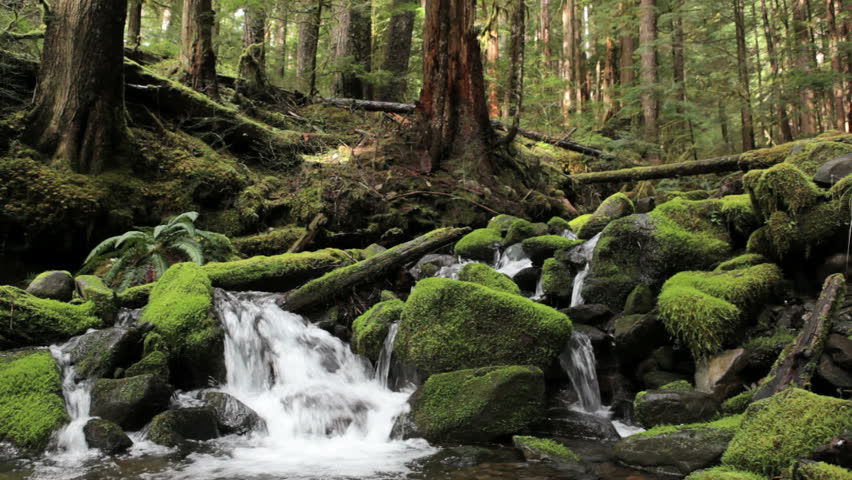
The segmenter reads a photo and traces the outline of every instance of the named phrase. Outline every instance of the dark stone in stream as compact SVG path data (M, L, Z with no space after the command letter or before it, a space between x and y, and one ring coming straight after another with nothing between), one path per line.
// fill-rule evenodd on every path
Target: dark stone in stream
M97 380L92 390L91 415L115 422L123 428L129 430L136 430L145 425L152 417L168 408L172 390L171 386L158 376L149 374L120 379L101 379Z
M522 291L531 292L535 292L538 281L541 275L541 269L536 267L528 267L518 272L513 278L513 279Z
M238 434L242 435L255 431L266 431L266 423L256 412L246 405L230 395L222 392L205 392L201 394L201 399L206 403L208 407L212 408L217 420L220 431L225 434Z
M73 338L62 350L70 355L70 361L78 375L83 378L97 378L109 376L119 367L127 367L141 357L143 348L142 341L143 336L152 326L146 323L134 328L115 327L99 330Z
M629 365L640 359L648 357L655 349L669 343L669 336L655 311L644 315L633 315L621 316L615 320L614 331L616 354L623 365Z
M37 297L67 302L71 300L75 287L75 283L73 278L68 271L51 271L42 273L33 280L26 289L27 292Z
M695 391L673 390L650 390L638 395L634 401L636 418L643 427L648 428L658 425L667 425L688 424L706 421L714 417L720 408L720 402L711 394Z
M187 440L209 440L220 436L216 413L212 407L191 407L165 411L155 416L151 422L147 435L150 440L158 444L171 447L176 446Z
M532 427L533 433L538 436L547 436L571 439L584 439L604 441L614 441L620 438L618 433L610 421L606 418L589 413L575 411L562 406L549 408L543 419Z
M432 277L443 267L447 267L455 264L459 261L454 255L428 254L421 258L409 271L409 272L414 279L418 281L424 278Z
M610 308L605 305L599 304L584 304L565 309L560 311L568 315L572 322L596 326L604 324L612 318L614 314Z
M86 441L89 447L99 449L106 454L111 455L123 452L130 448L134 443L117 424L103 419L95 418L88 421L83 429Z
M581 324L574 325L575 331L585 334L589 338L597 357L598 352L608 347L612 341L612 337L599 329L589 325Z

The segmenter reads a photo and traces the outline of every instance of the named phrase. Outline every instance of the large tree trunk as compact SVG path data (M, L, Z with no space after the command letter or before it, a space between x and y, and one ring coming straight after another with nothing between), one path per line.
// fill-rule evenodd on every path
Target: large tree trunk
M763 28L767 47L767 53L769 58L770 70L773 86L773 91L772 95L777 122L779 126L780 136L780 143L789 142L793 140L792 128L788 116L781 83L779 79L781 71L780 60L776 47L776 36L774 25L770 22L768 9L766 4L766 0L761 0L761 8Z
M642 89L641 98L643 117L643 136L645 141L656 146L659 142L658 118L659 112L659 102L656 94L657 82L657 52L656 48L657 30L657 21L656 0L641 0L640 12L641 82ZM658 161L659 157L655 147L648 156L652 160Z
M542 44L542 59L547 70L551 70L553 67L553 56L550 42L551 40L551 23L550 0L541 0L540 23L540 40Z
M563 99L561 103L563 118L566 125L570 123L571 114L575 109L575 95L574 90L579 87L576 83L578 80L575 75L578 70L576 63L579 61L576 55L579 49L575 44L577 36L575 32L576 23L574 18L576 14L576 9L575 0L564 0L563 4L562 13L563 39L562 37L562 61L560 70L561 78L564 83Z
M392 6L394 13L390 20L388 28L384 38L385 50L381 69L391 74L390 82L381 88L377 95L377 99L394 102L403 102L407 89L407 79L411 50L415 13L418 4L416 0L394 0Z
M741 107L742 145L743 151L748 151L754 149L755 143L752 115L751 98L749 76L747 62L747 55L745 35L745 23L744 0L734 0L734 11L736 34L738 75L740 86L740 90L739 94Z
M829 48L832 70L836 76L832 86L833 114L834 120L833 124L835 128L841 131L846 131L846 111L850 106L846 105L844 89L844 73L843 56L840 50L840 45L843 40L841 33L842 27L838 23L837 18L841 11L841 3L837 0L826 0L825 6L826 14L826 21L828 32ZM844 23L842 19L840 23Z
M142 4L142 0L131 0L129 6L127 18L127 46L133 49L138 49L141 42L141 26Z
M814 60L811 55L810 44L810 36L808 30L807 0L793 0L793 29L796 50L795 61L799 73L804 74L812 71ZM799 89L800 94L799 117L800 135L812 135L816 133L815 108L815 93L813 88L803 84Z
M688 146L682 150L692 152L693 158L697 160L697 155L693 133L692 123L686 114L687 90L686 85L685 38L683 24L682 12L679 11L671 16L672 40L672 67L674 85L677 101L675 109L679 117L676 128L680 131L684 130L689 133ZM681 145L687 142L680 141Z
M499 91L499 72L498 68L500 48L499 25L499 10L495 3L493 12L489 20L489 27L487 32L486 51L487 74L489 79L488 86L488 103L489 113L492 118L498 118L502 116Z
M297 66L297 77L300 82L299 88L310 97L316 93L316 72L317 50L322 13L322 0L304 0L301 5L303 12L299 14L298 27Z
M28 135L36 148L52 158L52 164L83 173L98 173L114 165L119 150L127 138L124 102L123 60L124 56L123 31L127 10L127 2L110 0L55 0L47 19L41 67L35 92L34 107L28 118Z
M520 126L520 120L523 96L524 66L524 55L526 28L526 6L524 1L517 1L512 4L510 16L511 27L510 50L510 72L508 84L509 108L509 116L512 120L512 124L506 136L501 141L504 145L512 142L517 134Z
M620 64L619 68L620 78L620 85L624 88L632 86L634 79L634 55L635 45L633 32L627 28L627 25L622 25L623 30L620 42ZM634 4L634 0L627 0L620 4L620 11L623 18L632 12L632 8Z
M484 177L490 173L490 148L494 134L490 124L486 102L480 47L474 26L475 16L475 0L431 0L427 6L425 26L423 86L416 110L420 140L418 145L420 169L428 173L437 168L443 159L450 158L462 160Z
M237 88L238 93L252 97L267 94L268 84L266 70L266 50L265 43L267 14L262 8L249 7L245 9L243 36L243 42L244 50L239 62Z
M371 94L369 83L364 80L364 74L370 72L372 60L371 49L371 0L343 0L332 5L333 16L337 22L332 31L333 54L336 71L334 75L332 90L336 96L364 99L370 98Z
M187 82L193 89L205 93L212 98L218 99L219 95L216 72L216 59L213 47L212 34L215 14L212 9L211 0L184 0L182 11L180 64Z
M280 79L286 78L288 62L288 55L287 44L289 11L288 10L288 0L283 0L279 3L278 16L279 14L278 25L278 44L279 48L278 55L278 66L277 73Z

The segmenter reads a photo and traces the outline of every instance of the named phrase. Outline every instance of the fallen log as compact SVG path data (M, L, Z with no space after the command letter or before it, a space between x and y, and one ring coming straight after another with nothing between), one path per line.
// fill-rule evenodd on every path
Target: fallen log
M351 293L353 287L378 280L403 265L452 242L469 231L469 228L442 228L387 250L379 254L350 266L339 268L288 293L279 302L282 308L294 312L301 312L329 304L340 297Z
M731 155L716 158L653 166L640 166L622 169L589 173L575 174L568 177L568 181L577 184L589 184L629 182L686 176L691 176L740 170L748 170L754 168L766 168L765 162L753 166L749 163L742 161L742 155Z
M384 112L404 114L409 114L415 112L415 105L392 102L362 100L345 98L325 98L320 101L321 104L331 106L377 112Z
M519 128L517 133L525 138L552 145L571 151L598 158L609 160L616 160L615 156L609 153L571 141L564 139L557 139L538 132ZM502 122L492 119L491 122L494 127L503 130L508 130L509 127Z
M830 276L825 280L821 294L813 310L805 320L804 325L796 340L783 349L769 374L754 396L753 401L767 398L791 386L801 388L807 385L815 372L831 327L832 318L844 299L845 294L846 280L843 275L838 273Z

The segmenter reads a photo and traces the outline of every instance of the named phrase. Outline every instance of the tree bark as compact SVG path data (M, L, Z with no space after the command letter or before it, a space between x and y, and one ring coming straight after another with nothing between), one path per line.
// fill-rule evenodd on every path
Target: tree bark
M381 69L391 75L389 82L378 91L377 99L392 102L400 102L404 100L407 89L407 80L411 51L413 30L415 18L415 10L418 4L416 0L394 0L392 6L394 13L391 18L384 40L385 48Z
M462 160L484 177L491 172L490 149L494 134L489 121L485 93L480 47L474 26L475 16L475 0L431 0L427 6L425 27L423 88L417 106L417 121L420 140L418 145L420 169L427 174L439 166L442 160L449 158Z
M846 104L846 100L843 86L844 80L844 68L840 45L843 40L841 33L841 27L838 23L837 18L841 11L841 6L838 0L826 0L825 6L826 14L826 24L828 32L829 52L832 70L836 76L832 84L832 95L834 115L833 127L841 131L846 131L846 109L850 107Z
M495 2L493 12L489 21L489 27L487 33L486 52L487 74L489 79L488 84L488 101L489 115L493 118L497 118L502 117L502 113L499 96L499 72L498 68L500 47L499 28L499 23L500 19L499 10Z
M570 175L569 181L579 184L617 183L680 177L732 171L741 169L748 170L751 166L742 163L740 154L716 158L652 166L634 167L616 170ZM765 168L765 162L756 168Z
M297 77L300 83L299 88L309 96L313 96L316 92L316 70L317 50L322 13L322 0L304 0L301 5L304 12L299 14L298 27L297 66Z
M288 46L287 41L289 22L288 0L282 0L279 5L279 13L278 38L279 50L278 55L279 63L277 71L278 77L282 79L286 78L288 62Z
M576 24L574 18L576 14L576 9L575 0L564 0L563 4L562 13L563 39L562 37L562 60L560 72L564 87L563 96L561 104L563 118L566 125L570 124L571 115L575 108L575 96L574 89L578 88L576 75L577 69L576 63L577 61L576 54L579 49L575 46L576 36L575 30Z
M364 74L371 72L371 0L343 0L332 5L333 17L338 21L332 30L333 56L336 72L334 73L332 91L338 96L362 99L367 99L371 97L370 85L364 78Z
M640 9L640 35L641 83L642 89L641 98L643 117L643 136L645 141L656 146L659 142L658 118L659 112L659 102L656 94L657 82L657 52L655 43L657 38L657 21L656 0L641 0ZM649 155L650 160L660 161L655 147Z
M789 142L793 140L793 135L792 130L787 112L787 108L784 101L783 86L779 80L781 72L780 59L776 47L776 35L774 27L769 18L769 12L766 4L766 0L761 0L761 9L764 34L766 43L770 66L770 71L773 87L773 91L772 95L777 122L779 126L780 136L780 143Z
M215 13L212 9L211 0L184 0L182 11L180 64L187 82L193 89L205 93L212 98L219 99L219 94L216 73L216 59L213 47L212 34Z
M746 49L744 0L733 0L736 33L738 78L740 85L741 125L742 143L743 151L754 150L755 142L754 127L753 125L750 86L747 59L748 53Z
M508 84L509 106L509 116L512 120L512 124L506 136L500 140L500 144L511 144L518 132L520 125L521 110L523 101L524 57L526 26L526 6L524 0L518 0L512 3L511 12L510 63L510 72Z
M686 130L689 134L689 146L683 150L687 151L691 151L694 159L698 160L693 133L692 121L688 118L686 111L687 96L686 79L685 42L682 13L679 11L671 14L672 42L672 67L674 86L676 93L677 102L675 108L678 117L676 130ZM680 2L678 6L683 5Z
M240 58L238 69L238 80L236 86L236 92L251 97L265 96L269 87L266 72L266 26L267 14L262 8L250 7L245 9L243 35L243 53Z
M795 64L800 73L810 73L813 69L814 60L811 55L810 43L810 36L808 30L808 7L807 0L793 0L793 29L796 45ZM799 89L800 95L799 115L800 135L812 135L816 134L815 107L815 93L812 87L803 84Z
M51 164L77 172L95 174L115 165L117 154L127 140L124 100L124 80L122 66L124 54L123 33L127 11L127 2L108 0L55 0L48 15L40 73L35 90L34 107L27 120L28 128L27 136L36 148L51 158Z
M141 43L141 26L142 4L142 0L131 0L129 6L127 21L127 34L128 46L133 49L138 49Z
M540 40L542 43L542 59L547 70L552 70L553 66L553 57L552 48L550 43L551 39L551 23L550 0L541 0L540 23Z
M634 57L635 45L633 33L623 25L623 33L620 40L620 64L619 68L620 78L620 85L624 88L632 86L634 79ZM632 11L632 7L634 4L634 0L628 0L620 4L622 17L627 17Z

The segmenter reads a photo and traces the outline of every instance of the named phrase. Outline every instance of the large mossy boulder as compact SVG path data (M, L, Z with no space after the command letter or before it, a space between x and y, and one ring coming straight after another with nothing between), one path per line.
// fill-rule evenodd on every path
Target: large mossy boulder
M635 213L635 208L633 202L623 193L617 193L604 200L591 216L577 232L578 239L590 239L603 230L612 221L629 215Z
M696 358L704 357L720 352L725 347L741 337L750 314L767 303L779 292L784 273L776 265L768 263L745 268L720 272L680 272L665 283L658 298L658 305L661 319L669 332L685 343Z
M549 229L547 225L543 223L533 223L523 219L519 219L512 223L506 234L504 242L504 246L510 246L529 238L546 235Z
M88 447L98 449L106 454L111 455L123 452L127 450L133 445L132 441L118 425L110 421L98 418L95 418L88 421L84 426L83 431Z
M219 321L212 316L213 292L211 281L203 268L193 263L180 263L169 268L152 290L149 303L142 313L140 321L152 323L154 331L161 335L170 353L171 370L178 386L201 387L207 385L210 378L223 380L225 375L224 362L224 336Z
M152 417L168 408L172 392L172 388L158 376L149 374L120 379L98 379L92 388L91 415L111 421L128 430L137 430L146 424Z
M502 246L503 238L499 230L491 228L475 229L461 238L455 245L454 250L455 254L463 258L486 262L493 262L500 247Z
M170 447L175 447L187 440L196 440L200 441L214 439L220 436L216 414L211 407L189 407L165 411L154 417L148 429L147 437L155 443Z
M634 402L634 413L637 420L643 427L650 428L658 425L681 424L686 424L706 421L713 418L720 409L720 401L708 393L681 389L661 389L638 392Z
M731 442L722 459L725 465L766 475L775 475L783 472L799 458L809 455L815 448L828 443L834 437L852 428L852 402L831 397L822 396L799 389L788 389L768 398L752 403L745 412L741 427Z
M87 302L91 302L94 306L95 313L103 320L104 324L113 324L118 309L117 298L115 293L104 281L101 277L90 275L80 275L75 278L75 285L76 291L80 298Z
M475 283L497 290L517 295L520 295L520 289L516 283L506 275L495 270L487 265L476 263L469 263L461 269L458 276L458 280Z
M202 267L215 287L229 290L248 291L285 292L334 269L354 263L353 257L342 250L334 249L326 249L313 252L292 253L270 256L258 256L230 262L211 262Z
M63 348L64 353L68 353L70 363L74 366L76 374L82 378L96 378L112 376L113 372L118 368L124 368L133 363L133 361L141 356L142 350L142 340L145 333L145 326L128 328L124 327L112 327L94 331L85 334L71 339Z
M73 336L81 334L92 328L102 327L103 322L98 315L98 309L92 301L80 305L67 303L55 300L39 298L15 287L9 286L0 286L0 348L16 348L26 346L48 345L55 342L62 342Z
M401 317L399 330L395 343L395 351L400 360L428 374L495 365L533 365L546 369L564 348L572 332L572 325L567 316L553 309L520 296L498 291L478 284L441 278L429 278L418 283L407 301Z
M60 373L55 361L48 350L22 350L0 354L0 440L10 442L17 447L29 450L37 450L46 447L54 431L68 420L63 397Z
M692 473L686 477L686 480L766 480L766 477L746 471L738 470L725 466L719 466L711 468L697 471Z
M573 293L574 279L574 273L569 265L554 258L550 258L544 261L541 274L541 283L542 291L549 300L566 300L571 299Z
M528 366L507 366L462 370L430 376L412 398L412 417L418 434L431 441L442 442L487 442L503 436L522 432L542 415L545 390L544 376L540 368Z
M621 439L614 447L613 453L618 460L629 465L660 473L679 475L684 475L699 469L709 467L718 464L741 422L741 416L734 416L711 422L680 425L664 425Z
M582 243L582 240L572 240L560 235L544 235L523 240L522 245L524 253L531 259L534 265L542 265L546 259L553 257L558 250L566 250L574 247Z
M28 284L26 291L36 297L56 300L66 302L71 301L74 291L75 285L72 275L66 271L47 271L40 274Z
M815 462L804 460L796 463L790 470L792 480L852 480L852 471L838 465L821 462Z
M378 303L354 320L352 327L352 346L354 352L365 356L375 363L380 355L391 324L399 320L405 305L403 301L395 299Z
M166 354L160 351L155 351L145 355L142 359L128 367L124 372L124 376L131 377L141 375L151 374L159 377L166 381L170 379L170 373L168 357Z
M519 436L517 435L512 437L513 444L524 456L527 461L546 462L559 464L561 468L575 470L579 472L586 471L580 462L580 457L563 444L552 439L529 436Z
M252 409L231 395L221 392L208 391L201 394L200 398L208 407L212 409L217 420L219 430L225 434L237 434L242 435L257 431L266 431L267 427L266 422Z

